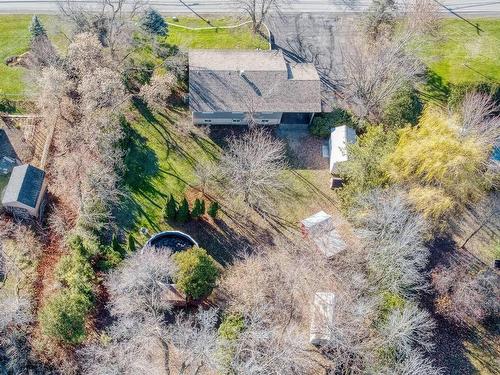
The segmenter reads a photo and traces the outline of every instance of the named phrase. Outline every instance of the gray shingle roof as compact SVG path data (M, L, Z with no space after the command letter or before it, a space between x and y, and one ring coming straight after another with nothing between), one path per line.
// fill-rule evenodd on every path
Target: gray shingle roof
M301 64L287 65L280 51L256 51L196 50L189 52L189 94L191 111L199 112L321 112L321 96L319 75L312 64Z
M15 202L21 203L30 207L35 208L42 188L45 175L44 171L29 164L15 167L12 171L10 178L5 190L2 200L3 204Z

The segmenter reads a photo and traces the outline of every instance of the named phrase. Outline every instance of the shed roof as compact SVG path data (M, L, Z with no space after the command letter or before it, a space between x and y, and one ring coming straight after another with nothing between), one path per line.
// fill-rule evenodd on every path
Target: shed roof
M320 211L315 214L301 221L301 229L304 236L312 241L320 251L324 253L326 257L331 257L346 249L347 245L335 228L332 216L322 211Z
M335 294L330 292L319 292L315 294L312 306L311 316L310 337L310 343L314 345L321 345L331 340L331 335L333 327L334 321Z
M313 64L287 64L281 51L260 51L194 50L189 52L189 97L191 110L197 112L297 112L321 112L321 93L319 76Z
M356 139L356 133L354 129L344 125L332 129L330 137L330 169L333 173L336 163L342 162L348 160L346 149L347 145L350 144L355 143Z
M23 165L14 167L2 198L2 204L6 204L16 202L18 202L30 207L35 208L42 189L45 176L45 172L29 164L25 164Z

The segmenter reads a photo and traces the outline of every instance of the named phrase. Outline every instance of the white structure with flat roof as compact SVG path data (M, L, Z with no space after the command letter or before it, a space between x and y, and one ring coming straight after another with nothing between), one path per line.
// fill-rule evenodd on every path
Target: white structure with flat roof
M332 216L323 211L319 211L319 212L301 221L301 230L303 237L310 240L315 244L316 248L322 252L327 258L331 258L340 252L346 249L347 246L345 242L341 237L335 228Z
M311 309L310 341L312 345L322 346L331 341L332 331L334 329L335 299L335 294L330 292L319 292L315 294Z
M339 164L343 162L348 160L347 151L347 146L356 142L356 133L354 129L344 125L332 129L329 141L330 155L330 172L333 174L337 174Z

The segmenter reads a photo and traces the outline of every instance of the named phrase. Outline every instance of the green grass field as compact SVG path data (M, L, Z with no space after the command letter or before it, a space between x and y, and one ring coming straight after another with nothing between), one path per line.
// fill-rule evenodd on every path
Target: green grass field
M260 35L253 33L249 24L233 29L190 30L183 29L175 26L176 25L186 26L195 28L215 26L220 26L235 25L241 22L237 19L229 17L210 20L210 25L201 19L190 17L186 18L180 17L178 21L174 21L170 18L167 19L169 25L169 34L167 38L168 43L176 45L185 48L206 48L229 49L269 49L269 45L267 39Z
M218 154L218 147L206 137L184 136L176 128L176 123L185 116L185 112L173 110L164 115L154 114L147 109L142 103L136 101L134 110L130 112L125 128L127 137L126 148L127 154L125 159L126 171L124 178L124 184L130 195L126 208L120 211L119 220L122 226L137 229L142 226L157 230L162 230L170 228L163 220L163 210L167 197L171 194L180 199L189 185L194 181L194 170L196 163Z
M23 76L25 72L23 68L17 67L10 67L5 64L5 59L11 56L18 55L28 50L29 42L29 34L28 29L30 22L32 16L24 15L0 15L0 93L16 95L24 94Z
M29 47L29 29L31 15L0 15L0 93L6 94L15 99L22 98L25 94L25 85L24 78L26 71L19 67L10 67L5 64L5 59L11 56L15 56L27 51ZM235 29L218 29L197 31L182 29L174 26L170 27L167 42L182 48L210 48L233 49L237 48L244 49L269 49L267 39L252 32L250 26L246 25ZM60 30L65 28L61 20L54 16L42 16L41 19L53 43L62 52L67 45L67 41ZM192 27L205 27L209 26L206 22L198 18L188 17L181 17L178 22L168 19L172 23ZM241 22L234 18L228 17L211 20L212 26L220 26L233 25Z
M28 50L30 40L29 27L32 15L0 15L0 93L7 94L8 97L21 98L25 95L25 85L24 78L26 70L20 67L10 67L5 64L6 58L22 54ZM41 20L46 29L49 36L56 48L60 50L65 48L67 41L63 34L60 32L62 25L59 21L55 24L56 16L40 16Z
M458 83L482 81L500 81L500 19L472 19L485 31L478 34L475 28L461 20L455 19L445 19L443 23L438 40L425 44L423 51L423 57L430 69L446 83Z

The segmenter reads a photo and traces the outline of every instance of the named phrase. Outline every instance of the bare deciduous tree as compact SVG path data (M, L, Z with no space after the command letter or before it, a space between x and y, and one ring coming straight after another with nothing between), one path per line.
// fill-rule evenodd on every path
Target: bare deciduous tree
M391 375L395 374L402 375L442 375L443 371L439 368L436 368L430 359L425 356L421 351L417 350L412 350L408 355L397 360L397 362L393 364L388 367L383 368L378 371L381 375Z
M84 228L100 230L109 220L109 207L117 203L120 197L117 172L121 166L122 156L117 146L123 135L119 119L119 114L126 104L129 97L126 93L120 72L121 67L108 57L107 52L102 46L96 36L88 32L77 35L69 47L67 56L60 67L53 66L42 69L39 81L38 105L45 116L44 121L49 129L54 128L53 146L54 150L48 167L55 182L52 186L55 193L60 195L71 209L76 212Z
M388 0L380 0L375 3L375 13L370 12L360 19L361 25L355 25L345 34L349 35L339 46L342 60L337 66L337 75L339 79L339 90L348 107L353 111L355 115L371 123L378 124L383 120L382 114L397 92L408 85L413 85L419 81L421 75L424 71L424 66L419 59L416 52L421 45L421 37L432 32L436 27L438 16L435 5L429 0L413 0L401 7L399 3ZM368 32L364 33L358 31L368 24Z
M171 307L166 291L176 270L168 249L158 249L146 248L125 259L121 267L114 271L109 275L107 284L110 295L110 311L117 321L107 329L106 333L109 337L108 342L98 342L89 344L79 352L81 366L90 374L134 374L155 371L162 374L168 363L167 334L165 324L165 314Z
M341 46L342 62L338 67L342 70L338 73L341 79L340 90L343 98L357 116L372 123L376 123L381 121L384 109L399 90L410 82L415 82L423 71L423 66L419 60L408 52L408 46L411 40L411 35L404 35L393 39L381 38L375 43L370 42L365 36L353 31L351 35Z
M487 317L497 316L500 312L500 304L499 300L500 292L500 277L493 270L487 269L483 270L475 275L471 273L461 265L455 264L449 267L442 266L434 270L432 274L432 282L439 295L437 302L437 308L444 315L458 323L475 323L483 321Z
M58 3L62 15L73 23L76 27L76 33L89 32L98 36L103 46L110 48L111 55L120 61L127 53L127 46L131 45L134 31L138 31L133 22L134 18L143 7L147 1L137 0L132 1L120 0L100 0L95 4L84 3L67 0L61 0Z
M314 354L309 351L307 336L295 322L283 327L276 325L274 321L270 321L262 314L262 310L255 310L246 319L245 327L231 347L233 356L228 365L228 371L243 375L266 374L274 375L283 374L306 374L313 373L319 368L314 359Z
M143 98L150 108L160 111L164 109L168 105L168 101L177 83L176 77L171 73L167 73L162 75L157 74L153 74L149 84L142 86L140 93L141 97Z
M217 332L216 328L217 320L217 310L211 309L206 311L200 310L193 316L186 316L182 314L178 315L174 324L169 327L169 334L170 340L176 351L177 357L175 362L179 364L170 370L180 374L190 373L195 374L200 372L213 371L217 370Z
M416 348L429 351L433 348L432 335L435 324L431 317L427 312L408 302L403 308L393 310L387 318L387 320L380 329L382 342L384 347L393 349L405 356Z
M239 138L234 137L228 140L228 148L221 157L220 168L221 175L224 185L233 196L241 197L245 203L257 208L266 206L283 186L280 176L286 167L285 154L285 145L263 129L254 129Z
M121 316L148 315L155 318L161 317L164 312L170 309L170 303L165 298L165 291L175 272L175 266L170 256L170 251L167 249L154 249L146 248L132 255L124 261L122 266L111 274L108 281L108 288L112 297L111 304L111 311L114 315Z
M472 137L486 147L492 147L497 143L500 137L500 117L496 114L500 109L490 96L479 93L470 92L465 95L459 112L460 116L460 127L459 131L461 136L468 137Z
M286 2L283 0L237 0L238 5L251 19L254 32L258 32L263 24L270 13L274 11L279 13L280 7Z
M426 223L422 216L413 211L403 192L395 190L379 191L373 192L361 200L357 210L358 225L362 226L360 233L365 240L366 260L373 282L381 288L388 290L397 294L411 296L414 292L427 289L427 285L424 270L427 264L429 256L429 251L424 245L424 239L427 229Z

